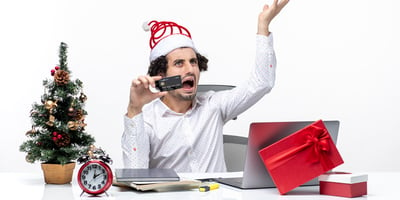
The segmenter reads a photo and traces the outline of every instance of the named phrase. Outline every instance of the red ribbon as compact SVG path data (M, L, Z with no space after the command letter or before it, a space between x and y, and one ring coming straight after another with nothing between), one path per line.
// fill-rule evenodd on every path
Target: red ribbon
M307 127L301 137L297 138L297 141L300 145L286 150L271 157L266 159L265 162L269 168L270 171L282 165L295 157L297 153L309 149L310 153L306 161L312 164L317 163L321 163L323 170L327 171L333 168L334 166L332 162L327 155L330 151L329 144L330 136L327 130L313 125L308 127Z

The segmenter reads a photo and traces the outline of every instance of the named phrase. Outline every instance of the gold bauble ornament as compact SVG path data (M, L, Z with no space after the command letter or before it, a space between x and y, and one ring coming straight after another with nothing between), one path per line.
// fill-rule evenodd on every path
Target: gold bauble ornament
M45 103L45 108L49 110L53 109L53 108L57 107L57 101L47 100Z
M79 128L79 124L78 123L73 121L69 121L68 124L67 123L69 129L72 130L77 130Z
M55 116L51 115L49 117L49 121L45 123L49 126L53 126L55 121Z

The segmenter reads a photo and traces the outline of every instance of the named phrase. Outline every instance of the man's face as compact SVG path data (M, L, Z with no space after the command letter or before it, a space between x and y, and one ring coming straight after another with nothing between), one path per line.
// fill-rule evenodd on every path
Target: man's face
M189 101L193 100L196 94L200 73L198 62L196 54L192 48L179 48L172 51L166 56L167 62L167 71L165 76L169 76L180 75L182 80L182 88L175 90L169 91L170 95L181 100Z

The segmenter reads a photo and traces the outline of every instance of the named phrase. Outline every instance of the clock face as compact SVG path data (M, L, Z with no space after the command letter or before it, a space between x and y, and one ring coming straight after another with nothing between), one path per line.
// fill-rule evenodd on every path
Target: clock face
M78 175L78 182L81 188L86 192L90 194L94 194L94 195L103 193L104 192L111 186L113 177L112 172L108 165L107 166L104 162L97 160L93 160L84 164L80 169Z

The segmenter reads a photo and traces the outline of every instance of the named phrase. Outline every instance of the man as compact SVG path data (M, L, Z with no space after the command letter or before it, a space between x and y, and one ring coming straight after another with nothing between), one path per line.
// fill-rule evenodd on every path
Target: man
M197 88L201 71L207 70L207 59L198 53L191 39L190 32L184 27L172 22L161 22L153 21L148 24L151 29L150 48L151 46L149 75L139 77L131 82L130 97L127 113L124 117L124 132L122 138L122 144L124 167L129 168L172 168L179 172L226 172L223 150L223 125L253 105L272 89L275 79L276 60L272 44L273 42L272 35L269 31L269 25L272 20L290 0L275 0L271 6L265 5L258 18L258 26L255 69L247 81L232 90L219 92L209 92L197 96ZM183 88L165 92L152 92L149 88L154 88L156 80L175 75L181 75Z

